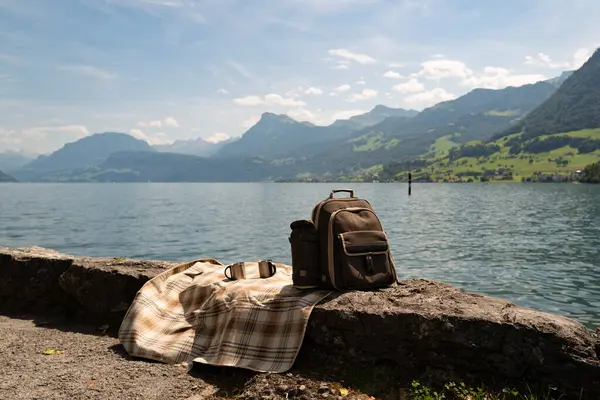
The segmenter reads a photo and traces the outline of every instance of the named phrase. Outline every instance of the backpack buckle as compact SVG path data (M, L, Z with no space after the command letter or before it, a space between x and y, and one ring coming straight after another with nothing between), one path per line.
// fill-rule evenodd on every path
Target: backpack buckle
M374 272L374 267L373 260L371 255L366 255L365 257L366 265L366 269L369 274L373 274Z

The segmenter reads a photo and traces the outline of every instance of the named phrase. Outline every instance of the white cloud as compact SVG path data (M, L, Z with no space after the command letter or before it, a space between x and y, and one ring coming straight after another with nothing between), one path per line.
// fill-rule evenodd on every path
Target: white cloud
M264 100L266 104L276 105L289 106L303 106L307 104L304 101L292 99L293 98L284 98L277 94L268 94L264 96Z
M401 68L405 66L405 64L401 63L390 63L387 65L391 68Z
M147 121L141 121L137 122L137 126L139 127L154 128L159 128L163 126L170 127L180 127L179 123L172 117L168 117L163 120L165 121L156 120L145 122Z
M372 64L376 62L375 59L365 54L357 53L352 52L346 49L332 49L327 52L331 55L341 57L350 60L354 61L360 64Z
M323 93L322 89L313 87L309 87L304 93L306 94L319 95L323 94Z
M439 87L432 90L412 95L405 98L404 101L410 105L416 107L423 107L423 108L431 106L443 101L451 100L457 97L453 94L448 92L444 89Z
M316 123L318 119L316 115L310 111L304 108L298 108L288 111L286 114L290 117L298 121L308 121L314 123Z
M345 70L349 69L349 66L347 64L339 63L337 65L331 68L338 70Z
M345 92L351 89L351 86L348 84L342 84L333 90L340 93Z
M129 130L129 134L134 137L140 140L143 140L152 145L159 145L170 144L174 141L169 138L166 133L162 132L151 134L147 134L139 129L135 128Z
M366 81L361 78L362 79L355 82L358 85L365 85L366 83Z
M174 142L174 140L170 139L166 133L162 132L159 132L152 135L151 135L149 143L153 145L159 145L170 144Z
M229 93L226 89L220 88L216 91L219 93L223 94L227 94Z
M255 106L259 105L263 103L263 101L260 97L256 96L245 96L247 97L233 99L234 102L239 105L248 106Z
M208 142L212 143L216 143L230 139L230 137L228 134L220 132L216 132L218 133L215 133L209 137L205 139Z
M540 52L534 56L525 56L525 64L530 65L534 65L539 67L552 68L568 68L570 64L568 63L557 63L553 62L550 56L544 53Z
M462 84L466 86L493 89L500 89L509 86L520 86L536 82L547 79L544 75L538 74L517 74L513 75L508 69L500 67L493 67L489 66L484 68L483 74L473 75L463 80Z
M129 134L134 137L138 139L148 141L148 136L141 130L136 128L129 130Z
M382 76L386 78L397 79L401 79L402 77L402 75L397 72L396 72L389 70L382 75Z
M180 127L179 123L172 117L167 117L164 121L164 125L168 127Z
M544 75L538 74L515 74L506 68L489 66L484 68L481 73L475 72L467 66L464 62L445 58L441 55L435 55L436 59L427 61L422 63L420 71L411 75L412 78L422 77L426 79L439 81L440 79L451 78L457 78L462 86L487 88L492 89L500 89L509 86L519 86L547 79ZM414 81L410 86L395 85L394 90L399 91L405 91L410 88L416 92L419 87ZM547 56L542 54L540 58L541 62L552 62ZM419 91L425 90L422 87Z
M136 124L138 125L136 126L143 127L160 127L162 126L162 122L160 120L156 120L154 121L147 122L141 121Z
M300 96L304 91L304 90L303 86L296 86L298 87L288 90L285 94L285 96L292 98L295 98Z
M94 66L88 65L65 65L58 68L64 71L75 73L86 76L101 80L110 80L115 79L116 75L108 71Z
M296 106L303 106L307 104L303 101L290 98L284 98L280 95L271 93L264 96L264 100L257 96L248 96L241 98L235 98L233 101L237 104L245 106L256 106L264 104L272 105L289 106L295 107Z
M425 86L420 82L416 79L413 78L406 82L392 86L392 90L402 93L416 93L421 92L425 90Z
M369 99L373 98L377 96L378 92L377 90L369 89L363 89L362 92L353 94L348 98L348 101L360 101Z
M533 56L525 56L525 64L544 68L559 69L578 69L590 58L593 53L594 52L586 48L579 48L573 55L571 61L559 62L553 61L553 59L547 54L540 52Z
M473 71L468 68L465 63L457 60L445 59L437 59L423 62L421 65L421 69L416 75L432 80L437 80L454 77L466 79L473 74Z

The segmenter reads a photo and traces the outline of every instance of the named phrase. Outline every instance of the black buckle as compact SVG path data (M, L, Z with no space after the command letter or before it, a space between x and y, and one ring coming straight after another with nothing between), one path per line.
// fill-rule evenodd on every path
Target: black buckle
M365 256L366 262L366 269L369 274L373 274L374 272L374 267L373 260L371 255L367 255Z

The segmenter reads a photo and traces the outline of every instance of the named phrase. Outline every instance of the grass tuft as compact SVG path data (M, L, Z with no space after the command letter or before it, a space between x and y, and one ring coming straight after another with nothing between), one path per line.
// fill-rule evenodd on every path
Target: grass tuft
M511 388L505 388L499 393L487 390L484 385L476 388L471 387L462 382L460 383L451 382L446 384L442 389L434 389L422 384L417 380L412 382L409 392L410 400L559 400L563 399L563 394L559 393L557 389L552 387L547 388L539 393L533 390L527 385L527 393L520 393L517 389ZM582 399L582 393L579 398Z

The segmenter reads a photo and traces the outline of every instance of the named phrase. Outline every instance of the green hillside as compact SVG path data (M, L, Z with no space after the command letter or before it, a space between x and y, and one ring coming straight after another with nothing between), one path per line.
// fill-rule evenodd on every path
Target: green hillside
M543 135L562 132L567 132L600 127L600 49L597 49L585 64L567 78L557 91L552 94L549 98L534 109L514 126L502 132L495 138L519 132L524 132L524 138L532 138Z
M428 150L408 162L386 164L379 175L383 179L390 180L405 179L408 169L414 171L415 178L431 181L553 181L567 180L571 177L579 179L582 170L600 159L600 48L582 67L572 73L560 75L558 81L563 83L554 92L528 112L515 119L507 129L497 131L489 140L468 134L470 129L474 132L490 131L494 125L480 117L469 125L464 124L451 135L440 136L430 145ZM488 117L510 117L518 114L519 107L511 107L505 102L505 108L494 108L483 114ZM471 128L465 130L465 125Z
M583 130L542 136L530 139L523 138L523 133L514 134L489 142L473 141L460 146L451 147L452 142L449 137L439 138L432 147L435 152L433 157L417 159L413 164L411 169L416 179L439 181L479 181L483 180L504 181L541 180L540 176L546 175L569 176L591 164L600 161L600 129ZM404 179L410 164L404 163L386 166L380 175L385 179Z

